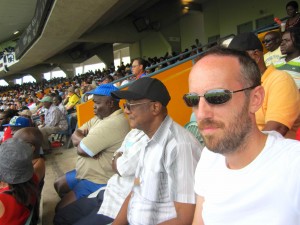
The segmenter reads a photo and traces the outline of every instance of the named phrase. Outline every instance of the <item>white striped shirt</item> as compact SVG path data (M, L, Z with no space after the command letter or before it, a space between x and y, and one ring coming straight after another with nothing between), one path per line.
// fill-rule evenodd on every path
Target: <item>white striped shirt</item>
M193 189L194 181L194 174L198 160L199 160L202 148L196 139L192 135L192 134L176 123L168 116L167 116L152 138L148 142L144 149L141 150L139 162L135 176L141 183L134 186L132 195L129 203L127 216L128 220L131 225L154 225L171 219L176 217L176 211L174 206L174 202L195 204L195 194Z

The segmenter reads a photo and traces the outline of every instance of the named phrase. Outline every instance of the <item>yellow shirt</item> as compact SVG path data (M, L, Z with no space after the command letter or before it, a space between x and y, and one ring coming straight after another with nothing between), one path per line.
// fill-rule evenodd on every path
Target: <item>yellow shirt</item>
M286 126L291 130L284 136L295 139L295 134L300 124L300 118L298 118L300 110L300 98L298 89L293 79L289 74L284 71L276 70L274 66L270 65L262 76L261 81L265 91L265 96L262 107L256 112L256 122L260 130L262 130L268 121L273 121L278 122Z
M76 94L72 94L74 95L70 96L67 104L66 107L73 106L75 106L78 102L80 99Z
M78 156L76 166L76 170L77 174L76 178L81 179L86 179L95 183L101 184L105 184L111 176L115 173L112 168L111 160L115 151L119 149L125 137L130 130L129 124L122 110L120 109L111 114L111 115L101 120L96 116L90 120L78 129L88 129L88 135L81 140L80 146L88 155L93 156L100 154L97 158Z

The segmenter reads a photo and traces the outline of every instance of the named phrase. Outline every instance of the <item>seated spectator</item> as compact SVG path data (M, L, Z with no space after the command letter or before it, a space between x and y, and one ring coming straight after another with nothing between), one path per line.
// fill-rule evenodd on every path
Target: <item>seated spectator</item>
M146 76L145 71L146 66L147 64L145 60L141 58L135 58L132 63L132 74L134 74L136 80L145 76Z
M95 90L94 90L87 93L93 94L94 108L95 117L94 117L74 132L72 136L73 143L77 150L78 157L76 165L76 169L69 172L56 180L54 186L56 191L62 199L57 205L57 209L61 208L74 201L88 195L101 187L105 186L108 180L114 173L111 167L111 159L114 153L120 146L130 128L127 120L123 112L119 107L119 101L118 101L110 96L111 91L119 90L111 84L106 84L98 86Z
M34 173L37 177L39 182L40 192L40 194L44 183L45 169L45 161L43 157L41 157L41 147L43 138L42 134L38 128L31 127L27 127L19 130L14 134L14 138L19 139L23 141L32 145L33 147L33 151L32 162L34 170Z
M135 129L132 129L126 136L121 147L116 152L113 157L112 164L115 174L109 179L105 190L101 190L95 197L84 197L59 210L54 217L54 225L61 225L74 224L81 225L92 224L105 225L112 222L117 215L125 199L132 189L133 185L135 170L137 166L139 158L139 154L141 147L147 143L147 137L143 131Z
M75 105L79 102L80 98L75 92L75 91L74 87L69 87L68 90L68 94L64 102L65 107L68 113L69 114L75 112Z
M263 53L263 47L257 36L253 33L249 32L250 33L243 33L235 36L229 45L229 48L247 52L248 55L256 62L262 76L261 79L261 83L265 91L265 96L262 107L255 113L257 124L260 130L267 131L275 130L286 137L295 139L297 130L300 125L300 119L299 115L300 109L300 96L294 81L290 75L284 71L276 70L272 64L267 68L262 57Z
M270 31L272 32L268 32L264 37L262 42L265 46L265 47L268 51L268 52L264 54L264 59L266 66L269 66L271 64L273 64L279 60L282 56L282 54L280 48L281 39L281 35L279 32L275 31Z
M51 149L50 144L48 138L50 134L56 133L60 131L64 131L68 129L68 124L65 116L59 109L59 108L52 103L53 99L49 96L45 96L42 100L40 100L43 104L44 108L46 109L44 117L45 118L42 124L38 126L43 136L43 141L42 146L43 150L45 153L49 153Z
M176 123L168 116L167 107L170 100L170 96L164 84L157 79L146 77L137 80L126 90L112 92L112 96L118 98L126 99L128 101L124 105L124 111L128 116L131 127L141 130L147 135L147 143L141 147L139 160L135 175L134 186L131 193L124 202L114 224L170 224L191 224L192 222L196 201L193 187L194 181L194 174L198 160L199 160L202 148L199 143L191 133Z
M287 29L283 34L282 37L282 41L280 47L282 54L287 55L275 63L275 67L279 70L283 70L287 72L292 76L295 81L298 88L299 90L300 88L300 27L295 27Z
M3 143L0 147L0 218L0 224L5 224L24 225L30 214L31 209L35 206L37 199L37 179L33 172L32 159L32 149L30 145L13 138Z
M62 102L62 97L58 95L57 94L54 98L53 96L53 104L59 108L59 110L64 114L62 115L67 115L67 111L66 111L65 107Z
M192 225L209 224L230 225L263 225L267 224L278 225L284 224L293 225L299 225L300 219L300 181L299 177L300 165L300 142L284 138L276 131L260 132L256 124L255 112L262 107L265 91L261 85L261 73L255 62L244 52L231 49L219 49L214 48L202 55L199 60L193 67L189 76L189 89L190 93L184 96L185 102L195 113L200 133L204 139L206 146L203 151L195 173L195 191L197 195L197 204Z

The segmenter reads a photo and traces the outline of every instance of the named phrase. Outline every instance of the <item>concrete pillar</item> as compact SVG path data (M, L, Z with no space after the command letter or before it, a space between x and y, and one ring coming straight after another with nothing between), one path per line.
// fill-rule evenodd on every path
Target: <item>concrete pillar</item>
M103 63L105 63L108 68L110 67L111 63L114 63L113 46L112 44L104 44L106 45L101 45L101 47L97 48L95 51L95 53Z
M74 65L69 63L68 64L64 63L66 64L60 64L59 67L66 75L69 78L73 78L75 75L75 70Z
M30 75L35 78L37 83L42 81L43 78L43 74L42 74L38 72L37 73L31 72Z

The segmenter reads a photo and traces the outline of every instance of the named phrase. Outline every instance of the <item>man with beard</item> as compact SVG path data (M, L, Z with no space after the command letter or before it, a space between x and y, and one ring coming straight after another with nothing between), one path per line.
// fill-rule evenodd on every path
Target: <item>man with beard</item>
M278 61L281 57L282 56L280 48L281 39L281 35L279 32L275 31L270 31L265 35L263 40L262 42L265 46L265 47L268 51L268 52L264 54L264 59L266 66L273 64Z
M260 130L267 131L274 130L286 137L295 139L296 135L296 132L300 125L300 120L299 116L300 108L300 96L294 81L288 73L284 71L276 70L273 65L266 67L263 58L263 48L261 43L258 38L254 33L249 32L240 34L234 37L228 47L237 50L244 51L256 62L261 74L261 83L265 91L265 97L261 108L256 113L256 122Z
M286 56L277 62L275 63L275 67L279 70L283 70L287 72L292 76L295 81L297 85L298 89L300 89L300 28L298 27L292 27L288 29L287 29L282 36L282 41L280 47L282 54L285 54Z
M120 109L118 100L111 97L110 95L112 91L119 90L111 84L104 84L89 92L88 93L93 95L95 117L90 120L81 126L79 129L75 130L72 136L72 141L77 150L78 158L76 164L76 169L68 172L63 176L57 179L54 184L55 189L62 199L56 208L61 208L76 200L88 195L93 192L106 185L107 181L114 173L111 162L114 153L121 145L126 135L130 129L128 122L122 110Z
M202 149L197 141L192 134L172 120L168 115L167 106L170 100L170 96L165 86L160 80L146 77L137 80L126 90L112 92L112 96L118 98L126 99L128 101L124 105L129 121L131 127L141 130L146 134L147 138L145 145L141 146L139 160L135 174L134 186L132 192L127 198L123 204L119 213L113 224L149 225L164 224L191 224L195 207L195 195L193 189L194 172Z
M300 224L300 142L283 138L279 133L274 131L262 132L256 127L255 113L262 105L264 97L264 88L260 85L261 73L256 63L244 52L231 49L215 48L203 54L191 70L189 80L189 94L183 95L187 106L192 107L197 119L199 130L203 137L206 145L203 151L195 173L195 191L197 195L197 201L193 225L246 225L250 224L261 225L268 224L277 225L284 224L295 225Z

